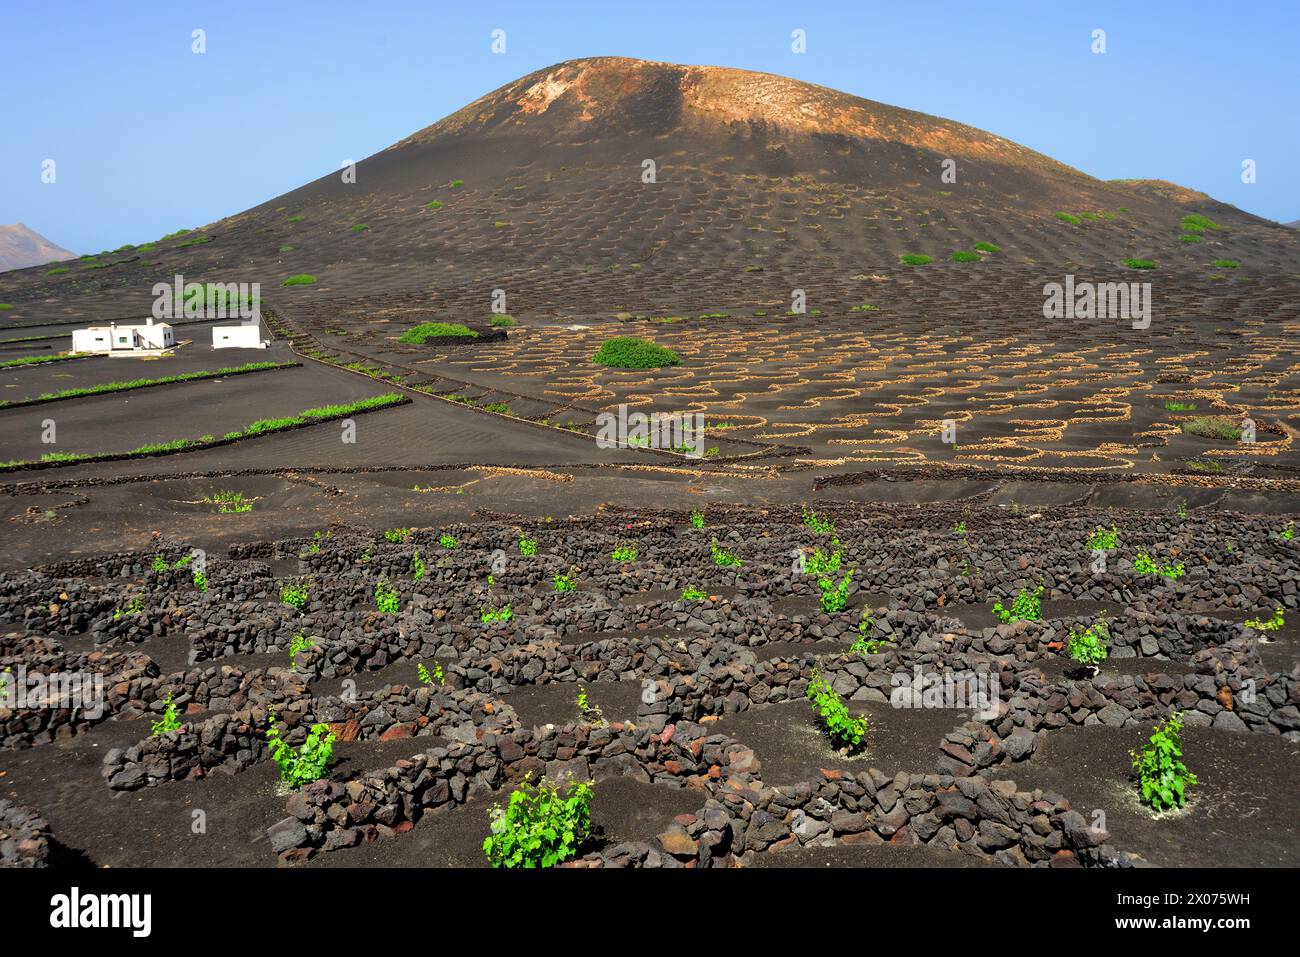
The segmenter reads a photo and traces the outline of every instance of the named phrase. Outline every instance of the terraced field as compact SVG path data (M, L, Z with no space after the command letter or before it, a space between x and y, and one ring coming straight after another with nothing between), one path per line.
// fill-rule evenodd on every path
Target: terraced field
M332 175L220 222L58 265L0 273L0 583L0 862L27 867L303 867L481 866L538 863L590 867L1293 867L1300 864L1300 674L1295 526L1300 517L1300 236L1172 183L1099 180L981 130L767 75L597 57L529 74L357 165L357 184ZM189 281L254 283L266 349L212 349L209 315L175 321L179 348L152 358L70 356L73 327L141 318L177 274ZM523 828L504 807L543 781L577 804L578 823L552 857L509 858ZM1052 283L1137 284L1149 314L1049 319ZM603 437L635 413L699 418L692 442ZM1157 784L1133 760L1153 737L1186 761ZM938 178L955 156L958 182Z

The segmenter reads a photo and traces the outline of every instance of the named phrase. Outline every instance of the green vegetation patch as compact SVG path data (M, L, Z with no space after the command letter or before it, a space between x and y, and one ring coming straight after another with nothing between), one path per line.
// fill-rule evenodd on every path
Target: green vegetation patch
M1221 226L1207 217L1199 214L1190 214L1183 217L1181 221L1181 227L1184 232L1195 233L1204 232L1208 230L1219 230Z
M1139 270L1152 270L1158 268L1158 264L1154 261L1144 259L1130 258L1122 260L1122 264L1129 268Z
M1241 438L1241 430L1236 423L1226 417L1206 416L1199 416L1181 424L1181 430L1185 433L1207 438L1236 441Z
M681 357L674 351L648 340L637 337L615 337L605 341L591 359L594 363L614 368L636 369L655 368L680 365Z
M318 281L316 276L308 274L297 274L287 278L282 282L282 286L312 285Z
M951 254L952 261L965 263L982 261L982 257L976 252L958 251Z
M1240 267L1240 262L1235 260L1225 259L1214 260L1213 265L1220 268L1232 269L1236 269Z
M923 254L909 254L900 255L900 263L907 265L923 265L932 263L935 257Z
M81 353L72 353L64 355L42 356L32 356L0 361L0 369L27 366L85 358L89 354ZM0 403L1 407L9 403Z
M430 322L420 324L405 332L397 341L404 343L422 344L430 339L441 338L477 338L479 333L462 324L450 323Z
M1054 215L1060 221L1076 225L1080 224L1081 220L1078 216L1065 212L1058 211Z
M30 404L118 392L176 383L237 375L261 371L297 367L297 362L253 362L240 366L223 368L215 370L202 370L151 379L145 378L104 383L81 387L77 387L41 395L32 400L24 400L20 403L0 402L0 408L14 404ZM77 355L53 357L41 357L41 361L53 361L81 357Z
M995 244L987 242L978 242L974 244L973 248L978 251L992 253L998 253L1002 252L1002 248Z

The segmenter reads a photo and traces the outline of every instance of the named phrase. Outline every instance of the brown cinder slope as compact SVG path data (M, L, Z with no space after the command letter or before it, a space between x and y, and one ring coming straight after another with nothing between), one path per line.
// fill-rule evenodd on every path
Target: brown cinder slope
M75 258L76 254L54 244L22 223L0 225L0 271L19 269Z

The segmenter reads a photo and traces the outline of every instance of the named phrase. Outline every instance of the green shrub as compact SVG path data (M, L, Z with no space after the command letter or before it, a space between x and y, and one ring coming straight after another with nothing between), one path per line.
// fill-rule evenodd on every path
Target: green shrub
M430 686L435 683L441 685L445 684L445 677L443 669L440 663L436 662L432 674L422 662L417 665L417 676L419 681L426 686Z
M370 229L370 225L363 223L359 223L351 226L350 228L352 232L363 232Z
M1161 564L1150 556L1145 550L1139 549L1133 563L1135 572L1142 575L1161 575L1168 578L1180 578L1185 572L1184 563L1180 562L1176 564L1166 566Z
M311 648L316 647L316 642L301 632L297 632L291 639L289 650L289 655L292 666L295 662L298 654Z
M973 245L974 250L991 253L999 253L1002 251L1000 247L992 243L986 242L978 242Z
M534 556L538 548L538 541L529 538L521 532L518 541L518 545L521 555L526 556Z
M819 718L825 733L834 747L852 751L860 746L867 731L867 721L865 717L854 717L849 711L841 698L819 672L815 671L811 675L806 694Z
M707 593L703 590L693 586L689 586L684 588L681 594L681 599L687 601L699 601L704 600L708 597Z
M1235 441L1241 438L1241 430L1233 420L1219 416L1199 416L1179 425L1182 432L1206 438Z
M282 282L282 286L286 286L309 285L317 282L317 277L309 274L297 274L287 278Z
M904 254L899 257L902 264L915 266L928 264L934 262L934 257L924 254Z
M177 710L173 700L173 696L170 692L164 701L164 712L162 718L151 725L152 736L156 737L173 731L180 730L182 726L179 720Z
M636 561L638 554L638 548L633 544L624 544L614 548L611 557L613 562L618 563L628 563Z
M1257 618L1246 620L1244 626L1257 631L1264 631L1271 632L1280 630L1285 624L1285 618L1283 609L1277 606L1271 618L1266 621L1262 621Z
M1174 712L1163 724L1157 725L1146 746L1140 750L1129 751L1133 768L1138 777L1141 798L1157 812L1185 806L1187 787L1198 783L1195 775L1189 771L1183 761L1181 734L1183 724L1181 712Z
M568 781L563 796L555 785L544 779L536 786L531 784L531 772L512 794L506 807L495 805L490 814L490 833L483 843L483 849L493 867L522 868L550 867L573 858L591 832L590 805L594 792L594 782Z
M321 779L332 758L333 745L337 737L324 722L312 725L306 740L299 750L294 749L284 741L276 722L276 717L273 711L269 717L269 724L266 736L271 755L280 772L281 780L294 788Z
M804 573L819 578L831 576L838 572L842 561L842 549L836 548L829 554L819 547L813 549L812 553L806 559L804 565Z
M697 529L701 529L705 527L705 513L701 510L695 510L691 512L690 519L691 526Z
M1184 234L1179 237L1180 242L1187 244L1194 244L1201 243L1204 241L1202 236L1195 234Z
M720 546L715 537L711 543L711 554L716 567L739 567L743 565L742 559L734 552L724 547Z
M396 587L382 580L376 583L374 595L377 609L384 614L397 614L400 610L400 600Z
M307 585L300 583L282 585L280 596L281 602L301 611L305 608L309 601L309 593Z
M1227 259L1220 259L1214 261L1213 265L1220 268L1235 269L1240 268L1240 262L1235 260Z
M858 627L859 636L850 647L850 653L862 655L873 655L878 653L887 645L892 644L892 639L886 638L871 638L870 634L875 625L874 618L864 609Z
M449 533L441 533L439 540L439 544L443 549L454 550L459 547L459 542L454 536Z
M594 363L613 368L636 369L657 368L680 365L681 357L674 351L658 345L651 341L636 337L625 336L607 339L592 357Z
M449 185L451 189L460 188L465 182L461 179L454 179Z
M517 326L517 321L511 316L507 314L499 314L492 317L490 321L491 326L497 328L511 328Z
M480 621L484 623L505 622L510 621L513 617L512 606L508 604L499 609L480 609Z
M1124 266L1137 270L1152 270L1158 268L1157 263L1151 260L1132 258L1127 258L1121 261Z
M982 261L982 257L976 252L958 251L951 254L952 261L964 263L973 262L978 262Z
M1109 530L1098 525L1089 538L1086 547L1091 551L1116 549L1118 545L1118 535L1116 527L1113 522Z
M477 338L479 334L475 331L462 324L452 323L429 322L420 324L404 333L397 341L404 343L422 344L431 338Z
M1078 225L1081 221L1079 217L1066 212L1059 212L1059 211L1054 214L1058 220L1071 224Z
M425 208L434 210L443 208L445 204L441 201L435 199L425 205Z
M553 579L553 588L556 593L561 593L572 592L576 590L576 578L571 574L567 574L557 573Z
M817 534L824 534L833 533L835 530L833 523L821 517L805 503L802 506L802 521L805 526Z
M829 614L838 613L846 607L848 590L854 573L851 568L836 584L833 578L823 577L818 579L818 584L823 611Z
M1010 609L1005 608L1000 600L996 601L992 609L993 613L1001 622L1006 623L1021 621L1041 621L1041 597L1044 591L1044 585L1038 585L1036 589L1032 592L1026 587L1019 592L1013 601Z
M216 505L219 514L243 513L251 511L253 507L252 501L248 500L242 492L232 491L222 491L210 496L203 496L201 503Z
M1107 658L1109 653L1108 643L1110 636L1104 610L1097 622L1086 628L1075 626L1071 631L1067 640L1066 649L1071 658L1079 664L1089 666L1094 665Z
M1217 230L1221 228L1219 224L1200 214L1190 214L1183 217L1181 221L1181 227L1184 232L1203 232L1207 230Z

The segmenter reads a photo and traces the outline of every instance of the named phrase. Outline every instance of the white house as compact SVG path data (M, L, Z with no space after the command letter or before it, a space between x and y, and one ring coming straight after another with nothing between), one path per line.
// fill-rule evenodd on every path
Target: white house
M270 343L261 338L260 324L256 322L249 324L218 326L212 326L212 345L213 349L228 348L266 348Z
M173 348L175 344L172 326L164 322L156 322L151 316L142 324L121 324L111 323L106 326L95 326L72 331L72 352L89 353L114 355L149 354Z

